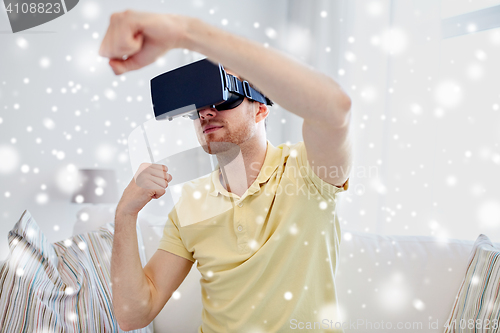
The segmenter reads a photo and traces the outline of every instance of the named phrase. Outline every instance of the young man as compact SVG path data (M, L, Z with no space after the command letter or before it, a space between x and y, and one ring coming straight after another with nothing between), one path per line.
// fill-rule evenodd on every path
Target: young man
M347 190L352 156L349 134L351 100L334 80L276 51L207 24L197 19L183 16L126 11L113 14L100 50L101 55L110 58L109 64L117 75L146 66L170 49L183 48L198 52L251 82L270 99L285 109L303 118L303 141L290 146L282 144L275 148L267 139L264 122L269 113L266 105L246 99L236 108L224 111L208 108L199 111L199 119L194 121L198 139L207 153L216 154L220 165L211 175L184 186L180 204L170 212L159 249L143 269L139 258L135 229L138 212L151 200L162 196L172 177L165 166L155 164L142 166L125 190L116 211L114 243L111 268L114 310L121 329L128 330L144 327L154 319L182 282L196 260L201 275L203 310L199 332L283 332L307 328L327 331L344 332L338 324L337 302L334 281L341 235L340 225L335 213L337 193ZM216 215L198 219L203 207L227 207Z

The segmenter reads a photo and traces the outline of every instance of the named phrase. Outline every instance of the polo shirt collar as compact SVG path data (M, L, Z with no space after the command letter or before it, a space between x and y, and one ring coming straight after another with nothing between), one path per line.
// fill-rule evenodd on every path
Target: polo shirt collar
M278 167L281 159L281 149L273 146L269 140L267 140L267 147L265 159L261 169L256 179L252 185L248 188L243 197L251 195L260 190L260 184L266 183L274 172ZM211 188L210 195L214 196L218 196L219 193L229 197L237 197L237 195L233 193L229 193L222 185L219 178L219 171L220 167L218 163L216 168L211 174L210 180L210 184Z

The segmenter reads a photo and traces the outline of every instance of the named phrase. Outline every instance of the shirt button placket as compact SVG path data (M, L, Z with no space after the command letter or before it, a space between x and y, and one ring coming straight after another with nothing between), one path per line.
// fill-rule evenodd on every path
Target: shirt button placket
M237 221L238 225L237 226L237 230L239 233L243 232L243 226L242 226L240 217L242 214L242 212L240 208L244 205L240 202L238 203L237 204L238 208L236 210L236 215L237 219L234 221ZM239 238L243 237L242 236L241 233L238 237Z

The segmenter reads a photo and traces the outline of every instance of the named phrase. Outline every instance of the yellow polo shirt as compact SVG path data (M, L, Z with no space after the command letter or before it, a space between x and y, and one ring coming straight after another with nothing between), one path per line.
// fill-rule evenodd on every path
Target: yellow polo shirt
M208 176L183 184L180 200L169 214L159 248L198 263L197 267L202 276L201 283L203 311L199 333L218 333L227 332L248 333L312 331L317 332L343 332L338 312L335 282L341 237L341 228L336 212L336 195L348 189L348 179L342 188L326 183L313 172L307 158L304 142L274 147L268 140L265 161L256 180L241 197L226 190L219 181L219 166Z

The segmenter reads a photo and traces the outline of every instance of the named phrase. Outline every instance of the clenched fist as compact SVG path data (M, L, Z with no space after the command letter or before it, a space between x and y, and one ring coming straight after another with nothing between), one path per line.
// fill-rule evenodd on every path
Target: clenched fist
M172 180L172 176L167 173L168 169L165 165L146 163L142 163L139 168L134 177L126 188L117 206L116 213L119 214L131 215L136 216L139 212L147 203L153 199L157 199L164 195L169 182Z
M175 48L182 47L182 43L187 27L190 18L178 15L151 13L141 12L130 10L112 14L110 20L109 26L100 47L99 54L104 57L110 58L109 64L117 75L122 74L128 71L135 70L143 67L154 62L159 57L169 50Z

